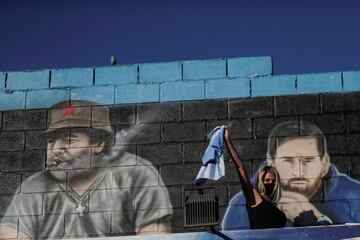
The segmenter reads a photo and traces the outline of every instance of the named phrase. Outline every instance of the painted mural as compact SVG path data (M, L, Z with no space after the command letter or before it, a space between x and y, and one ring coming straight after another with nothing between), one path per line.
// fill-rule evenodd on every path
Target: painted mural
M360 115L353 101L338 102L339 94L271 97L234 100L212 100L103 106L94 102L79 100L58 103L49 109L8 111L0 113L1 201L1 219L0 238L70 238L169 233L202 230L184 228L183 215L184 200L189 189L201 189L218 194L221 219L219 230L228 230L256 228L299 227L354 223L360 223L360 184L357 180L360 174L359 165ZM195 185L195 178L200 175L213 178L200 171L213 163L220 173L212 180L203 181L201 186ZM342 99L360 99L358 95L343 95ZM208 152L209 146L216 150Z

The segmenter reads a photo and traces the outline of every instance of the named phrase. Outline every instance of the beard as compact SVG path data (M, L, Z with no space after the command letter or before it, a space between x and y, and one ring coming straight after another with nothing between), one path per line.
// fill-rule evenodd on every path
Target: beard
M48 171L52 177L53 177L58 181L63 182L67 181L66 180L68 174L69 179L77 176L90 169L90 159L87 157L80 157L82 158L70 159L54 158L47 161L46 164L46 171Z
M317 192L321 185L321 178L313 180L313 182L307 179L290 179L286 181L282 181L281 183L283 191L287 191L299 193L305 196L310 199L313 195ZM305 184L301 184L301 185L294 184L294 182L300 181L300 180L305 182Z

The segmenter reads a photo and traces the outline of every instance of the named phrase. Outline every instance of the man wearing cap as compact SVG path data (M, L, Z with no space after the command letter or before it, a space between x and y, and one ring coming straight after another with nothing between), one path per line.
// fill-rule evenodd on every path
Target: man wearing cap
M46 171L36 173L24 181L12 200L1 223L0 230L0 238L62 238L150 233L151 232L169 232L172 208L167 191L160 176L151 163L144 159L124 151L124 148L111 146L113 142L114 137L109 118L109 109L104 106L93 106L97 103L84 101L72 101L72 105L62 102L53 106L49 113L49 126L44 135L47 140L47 154Z

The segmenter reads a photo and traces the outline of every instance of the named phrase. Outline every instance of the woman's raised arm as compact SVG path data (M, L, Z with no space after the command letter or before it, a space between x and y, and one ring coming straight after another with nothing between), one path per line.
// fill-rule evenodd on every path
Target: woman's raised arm
M262 200L260 195L257 191L252 185L249 178L245 168L244 164L240 158L233 144L232 143L228 129L226 128L224 131L224 139L229 153L231 157L237 168L237 171L239 175L240 181L241 186L248 206L255 206L259 204Z

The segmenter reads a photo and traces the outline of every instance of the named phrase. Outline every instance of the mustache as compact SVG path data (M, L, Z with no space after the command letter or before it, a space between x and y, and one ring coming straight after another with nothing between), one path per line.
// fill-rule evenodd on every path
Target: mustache
M289 184L290 182L294 182L303 181L308 182L310 181L306 178L301 177L299 178L292 178L288 180Z
M67 160L59 158L55 158L46 162L46 170L55 170L70 169L74 169L83 168L87 166L88 166L89 161L87 161L84 159L76 158Z

